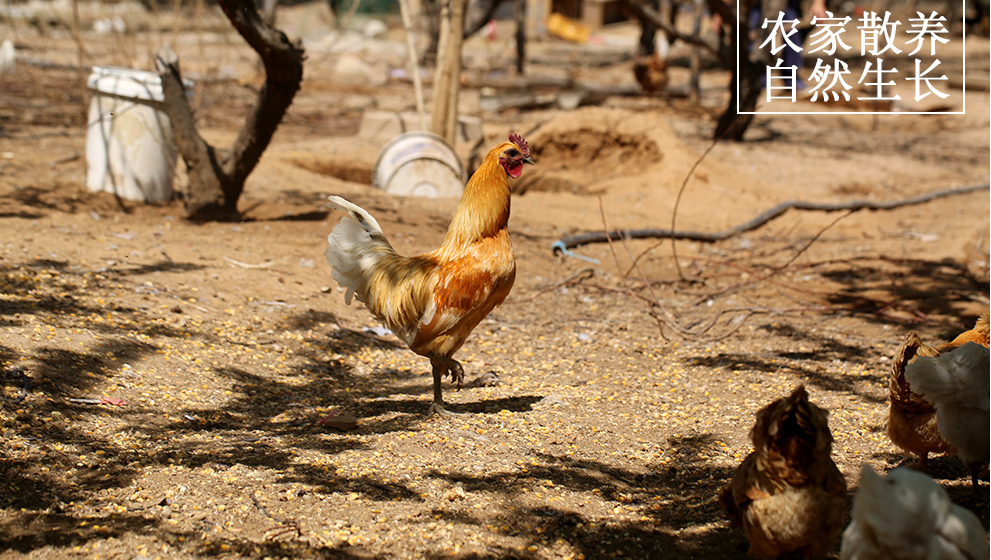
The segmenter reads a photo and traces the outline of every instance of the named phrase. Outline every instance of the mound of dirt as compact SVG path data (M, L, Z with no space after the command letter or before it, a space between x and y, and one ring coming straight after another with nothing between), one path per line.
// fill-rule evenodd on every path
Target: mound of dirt
M537 192L567 192L586 195L597 195L606 192L613 181L642 173L663 163L673 156L676 160L687 151L664 120L652 116L642 120L637 113L620 109L584 108L576 111L561 113L540 127L530 140L537 166L533 173L526 174L516 186L516 193Z
M586 125L581 128L566 130L543 139L534 149L534 158L549 163L523 178L516 189L517 193L522 194L530 190L545 192L569 192L588 195L600 194L605 190L588 179L596 177L597 169L607 168L614 170L613 177L639 173L644 167L661 162L664 156L656 142L644 134L630 134Z

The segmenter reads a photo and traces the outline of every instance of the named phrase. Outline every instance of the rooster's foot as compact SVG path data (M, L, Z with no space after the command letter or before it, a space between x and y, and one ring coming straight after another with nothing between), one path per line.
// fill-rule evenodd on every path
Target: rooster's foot
M464 379L464 370L462 366L458 361L451 358L442 356L437 358L450 375L452 383L456 385L459 390L462 387Z
M929 474L928 453L924 454L925 455L920 455L918 461L913 464L907 464L906 467L916 471L924 473Z
M435 402L430 405L429 412L437 415L443 417L452 417L465 416L465 413L457 413L449 411L445 409L442 403Z
M463 368L459 362L452 360L452 366L450 372L452 383L456 384L456 385L459 390L462 386L464 379L464 372Z

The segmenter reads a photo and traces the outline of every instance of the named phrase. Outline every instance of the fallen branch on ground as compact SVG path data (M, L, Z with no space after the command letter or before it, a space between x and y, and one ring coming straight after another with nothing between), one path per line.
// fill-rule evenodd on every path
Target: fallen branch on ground
M774 276L787 268L829 229L841 220L862 209L890 209L925 202L939 197L973 192L979 189L988 189L988 184L933 192L900 201L877 202L867 201L855 201L844 203L812 203L793 201L780 204L746 223L715 234L701 234L705 241L713 241L754 229L793 208L832 211L846 210L846 213L837 218L818 232L782 265L772 267L768 272L760 274L753 270L746 269L751 277L741 282L718 291L717 294L740 289L744 286L766 282L790 289L823 295L821 291L798 288L784 283ZM618 230L609 231L600 196L600 211L603 223L603 231L577 236L585 240L594 235L607 242L617 267L621 265L613 245L613 240L621 240L634 264L622 275L623 289L616 290L644 303L648 315L656 321L662 340L669 340L664 331L673 331L686 340L697 340L711 330L727 311L719 312L702 328L685 327L667 310L658 296L653 291L650 282L639 266L640 255L635 258L626 240L637 236L631 232ZM874 308L872 312L880 316L890 316L887 310L898 305L899 300L881 301L862 296L847 294L850 298L871 304ZM641 275L650 297L645 296L634 290L629 280L629 273L636 269ZM737 317L735 325L730 331L708 341L721 339L737 331L754 311L748 308L745 315ZM568 254L567 247L569 237L555 243L555 249ZM916 309L909 309L914 316L912 320L926 320L927 316ZM671 230L651 230L663 232L659 237L670 237ZM724 263L741 269L747 268L735 263ZM857 313L856 308L846 308L847 313ZM702 299L698 299L692 305L698 305Z
M863 210L890 210L925 203L939 198L967 194L991 188L988 184L983 184L936 191L897 201L881 201L857 200L839 203L818 203L802 201L786 201L766 211L745 223L714 233L686 231L675 231L668 229L652 229L601 231L584 233L566 237L554 243L552 247L553 254L566 253L573 248L584 245L624 239L652 238L690 240L708 243L714 243L758 228L784 214L789 210L801 210L831 212L847 210L853 212Z

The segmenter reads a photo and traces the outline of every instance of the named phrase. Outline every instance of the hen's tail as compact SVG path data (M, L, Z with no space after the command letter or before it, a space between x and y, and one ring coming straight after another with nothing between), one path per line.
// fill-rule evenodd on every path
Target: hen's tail
M325 253L326 258L332 269L332 276L339 285L346 289L345 300L350 305L353 296L357 294L359 301L365 301L363 296L370 272L384 255L396 254L378 223L367 211L339 196L330 196L328 206L334 209L343 211L347 214L333 229L328 238L328 246Z
M923 343L917 333L911 331L892 359L891 372L889 383L889 392L891 400L906 410L913 412L930 412L934 410L931 404L914 391L905 377L905 368L915 357L936 357L941 354L938 350Z

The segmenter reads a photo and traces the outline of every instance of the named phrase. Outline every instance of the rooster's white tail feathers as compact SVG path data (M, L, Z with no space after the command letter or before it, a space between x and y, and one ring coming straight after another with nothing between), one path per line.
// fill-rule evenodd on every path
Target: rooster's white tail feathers
M328 247L325 252L326 258L332 269L332 276L337 283L346 290L345 301L349 306L353 296L357 294L358 300L364 302L363 293L368 278L367 274L383 256L395 253L378 223L369 213L360 207L338 196L330 196L328 207L348 213L333 229L328 238Z

